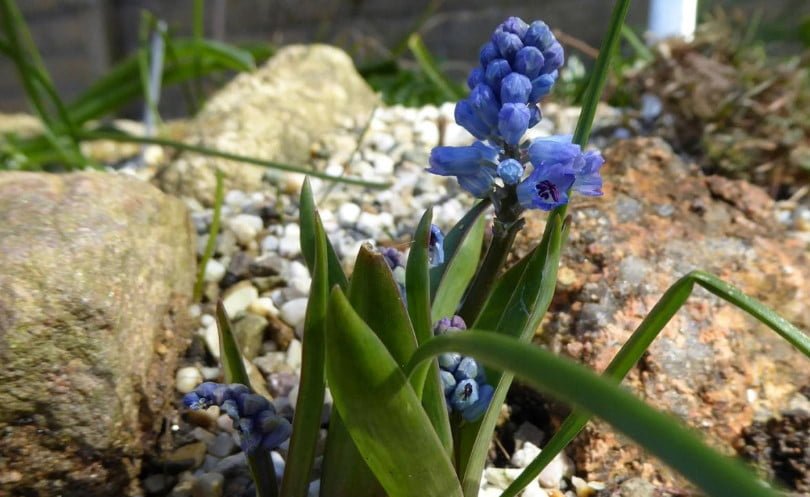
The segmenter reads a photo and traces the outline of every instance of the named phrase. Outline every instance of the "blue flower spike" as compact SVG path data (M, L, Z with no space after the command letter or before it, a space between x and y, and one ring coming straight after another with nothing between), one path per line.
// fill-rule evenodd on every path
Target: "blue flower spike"
M289 438L291 431L291 426L288 420L277 415L275 408L267 399L262 396L252 393L247 386L240 384L220 384L206 381L184 397L183 401L186 406L192 409L205 409L216 404L234 421L234 425L240 434L241 446L243 451L249 454L253 454L260 448L268 450L272 450Z
M441 380L447 406L450 411L460 413L466 421L475 421L485 412L492 397L492 387L486 383L484 371L472 357L463 356L458 353L451 352L439 355L438 360ZM434 334L439 335L462 332L466 331L466 324L460 316L456 315L440 319L434 326ZM489 396L482 399L481 392Z
M529 24L516 17L510 17L495 29L489 41L482 46L479 55L480 65L471 72L467 81L471 91L469 97L458 102L455 109L456 122L478 139L470 146L454 147L440 146L431 151L429 173L456 177L461 188L479 198L516 198L512 195L499 193L503 189L515 189L520 205L504 206L498 208L551 210L568 202L571 190L589 196L602 195L602 180L599 171L604 161L598 152L583 152L579 146L572 144L569 135L537 139L530 143L522 141L528 130L538 124L542 118L539 101L550 92L557 79L564 60L564 50L549 27L540 20ZM524 178L529 161L532 167Z

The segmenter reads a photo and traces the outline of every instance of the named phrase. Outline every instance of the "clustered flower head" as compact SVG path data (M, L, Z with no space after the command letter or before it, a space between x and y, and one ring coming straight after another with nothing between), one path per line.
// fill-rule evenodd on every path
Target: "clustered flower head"
M211 382L205 382L200 385L192 392L184 396L183 401L186 406L192 409L204 409L214 405L218 406L233 420L235 428L240 432L242 450L250 455L260 449L272 450L289 438L292 428L290 422L277 414L275 408L265 397L251 392L247 386L240 384L222 384Z
M528 24L516 17L510 17L496 29L491 38L480 50L480 66L471 72L468 81L470 96L456 104L455 121L478 139L470 146L457 147L439 146L431 151L429 172L439 175L456 177L461 187L477 197L483 198L506 188L515 188L520 195L520 204L523 208L549 210L567 203L569 189L585 195L601 195L601 178L598 171L604 161L598 152L583 152L579 146L571 143L571 136L558 136L521 143L524 133L542 119L539 100L550 92L564 59L562 47L544 22L538 21ZM529 165L532 171L525 175Z
M439 356L438 360L442 385L449 411L459 412L466 421L475 421L486 411L495 391L492 386L486 383L484 370L473 358L456 353L446 353ZM453 317L440 319L434 327L434 334L439 335L460 332L466 329L466 324L460 316L451 316Z

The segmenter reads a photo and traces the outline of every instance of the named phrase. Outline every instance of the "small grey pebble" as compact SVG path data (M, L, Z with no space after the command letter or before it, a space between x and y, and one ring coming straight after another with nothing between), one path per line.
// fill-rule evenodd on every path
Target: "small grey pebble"
M196 478L192 485L191 492L192 497L222 497L223 493L224 479L224 475L217 473L206 473Z
M236 449L236 445L231 434L219 432L216 436L208 445L208 453L213 456L222 458L228 456Z
M247 469L247 462L245 453L241 451L222 459L214 466L213 471L224 475L230 477L241 473L242 471Z

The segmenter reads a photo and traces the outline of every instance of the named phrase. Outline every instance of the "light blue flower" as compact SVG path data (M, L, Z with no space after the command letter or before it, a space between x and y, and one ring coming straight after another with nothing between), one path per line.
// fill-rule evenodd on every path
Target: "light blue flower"
M604 163L604 159L598 151L588 151L574 161L574 169L576 177L573 187L573 189L581 194L588 196L600 196L603 194L602 189L603 181L599 171L601 167Z
M534 169L530 175L517 186L516 192L520 205L528 209L539 209L549 211L568 202L568 196L567 191L573 186L575 179L574 171L570 164L564 163L543 163L534 165Z
M475 404L479 397L478 393L479 387L474 379L467 379L458 382L455 388L449 398L449 403L454 410L461 412Z
M476 379L479 374L479 367L477 362L471 357L464 357L458 364L454 372L454 376L458 382L467 379Z
M502 106L498 116L498 129L505 142L510 145L517 145L522 137L528 129L531 117L531 113L528 106L524 104L507 103Z
M532 164L537 165L547 163L566 163L572 161L581 154L581 149L578 145L572 144L572 135L557 135L533 140L528 149L528 154Z
M504 184L511 185L516 184L521 180L524 170L523 165L518 161L514 159L505 159L498 164L497 171L498 176L503 180Z
M431 152L429 160L430 167L426 171L443 176L456 176L461 187L478 197L485 197L492 189L496 173L496 163L499 151L484 142L479 141L470 146L462 147L435 147Z
M478 420L486 411L494 395L494 388L488 384L481 384L478 390L478 397L476 401L461 411L463 417L466 421L473 422Z
M529 103L529 96L532 90L532 81L526 76L519 73L510 73L503 79L500 92L500 99L503 104L509 103L524 104Z

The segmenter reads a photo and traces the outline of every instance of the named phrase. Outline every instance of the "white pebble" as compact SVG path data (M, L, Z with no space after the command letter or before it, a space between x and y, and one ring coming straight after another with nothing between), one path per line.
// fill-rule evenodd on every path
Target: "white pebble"
M219 359L220 355L220 350L218 330L217 326L214 324L203 329L201 333L205 343L209 351L215 359Z
M523 497L548 497L548 493L538 485L535 480L526 487L521 495Z
M279 241L278 237L272 235L268 235L262 239L261 243L261 247L262 253L277 253L279 246Z
M283 256L288 257L294 257L300 254L301 250L300 243L300 239L297 237L289 237L285 236L284 238L281 238L279 242L278 253Z
M221 369L218 367L202 367L201 372L204 380L209 381L215 380L219 378L221 374Z
M247 199L247 195L243 192L238 190L231 190L227 192L224 198L224 203L232 207L241 208Z
M288 286L294 289L303 295L309 295L312 279L308 276L304 277L299 277L291 278L288 282Z
M203 380L202 375L197 367L184 367L177 370L176 377L176 389L181 393L185 394L194 390Z
M274 467L277 479L281 479L284 473L285 466L285 462L283 458L280 453L276 451L271 451L271 457Z
M297 327L303 324L305 317L308 299L304 298L296 298L285 303L281 306L280 313L280 318L293 327Z
M279 312L271 298L267 297L260 297L252 302L248 308L249 311L255 314L265 317L274 317L278 316Z
M210 283L218 283L225 276L226 269L220 262L214 259L209 259L206 264L204 275L204 281Z
M223 300L223 304L228 315L232 317L239 313L244 311L259 297L257 289L249 282L244 282L230 288L226 293Z
M294 369L298 369L301 367L302 359L302 344L300 340L296 339L292 339L287 350L287 354L286 363Z
M361 213L361 207L354 203L348 202L340 205L337 215L338 221L342 226L351 226L356 223Z
M261 218L257 216L248 214L240 214L228 220L228 225L230 229L234 234L239 242L244 246L254 240L256 236L263 228L263 222Z
M512 464L519 468L525 468L541 453L540 449L531 442L525 442L522 448L515 451L511 459Z
M387 155L381 154L375 154L373 161L373 166L376 172L381 175L390 175L394 173L394 169L395 163L393 159Z
M538 480L542 487L547 488L558 488L559 484L563 477L573 473L573 465L564 453L559 453L543 470L538 477ZM525 442L524 447L531 443Z
M373 238L376 238L380 231L381 225L381 221L379 215L367 212L362 212L357 221L357 229L367 234Z
M215 318L212 315L208 314L203 314L200 319L200 324L204 327L208 327L214 325L216 322Z
M291 261L287 267L284 276L289 279L296 278L309 278L310 274L309 270L306 265L298 261Z

